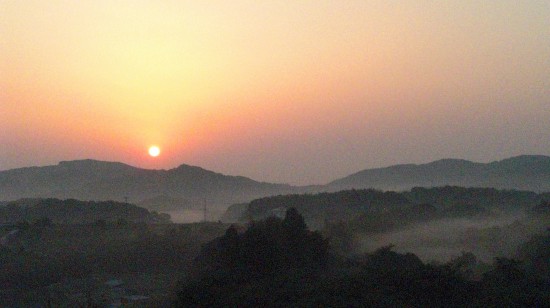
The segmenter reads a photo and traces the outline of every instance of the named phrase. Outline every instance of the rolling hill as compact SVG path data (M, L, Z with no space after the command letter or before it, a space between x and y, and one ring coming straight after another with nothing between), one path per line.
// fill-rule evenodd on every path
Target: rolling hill
M4 206L0 206L0 224L17 224L25 221L29 223L42 223L46 220L53 223L60 224L83 224L96 223L100 221L113 223L120 222L167 223L170 221L169 215L150 212L146 209L131 204L111 201L82 201L71 199L63 200L51 199L22 199L10 202Z
M52 166L22 168L0 171L0 201L7 201L25 198L49 198L89 200L108 200L125 201L127 196L129 202L161 210L167 202L179 208L200 208L206 199L209 205L226 209L230 204L248 202L254 199L276 195L339 191L353 188L358 189L373 188L383 190L409 190L414 187L462 186L467 187L491 187L499 189L513 189L539 192L550 191L550 156L519 156L491 163L478 163L464 160L446 159L419 165L411 164L364 170L324 185L299 187L282 184L260 182L241 176L229 176L185 164L169 170L157 170L143 169L116 162L108 162L93 160L64 161Z
M183 198L188 201L202 204L204 198L213 203L226 203L248 201L255 198L271 195L293 192L294 188L288 185L258 182L245 177L224 175L193 166L184 165L168 170L152 170L133 167L122 163L92 160L63 161L57 165L14 169L0 172L0 200L14 200L22 198L58 198L62 199L71 198L83 200L123 200L127 197L129 202L134 203L163 196L169 196L173 198Z
M334 191L355 188L373 188L387 190L408 190L414 187L435 187L447 185L469 187L491 187L501 189L508 189L527 190L537 192L550 191L550 157L544 156L525 155L488 163L478 163L465 160L453 159L445 159L418 165L412 164L398 165L382 168L364 170L343 178L334 181L326 185L328 191Z

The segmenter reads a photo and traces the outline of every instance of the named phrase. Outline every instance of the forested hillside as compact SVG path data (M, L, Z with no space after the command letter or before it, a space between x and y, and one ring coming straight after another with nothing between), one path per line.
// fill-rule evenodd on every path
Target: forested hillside
M401 216L414 215L416 211L421 218L420 212L425 212L424 218L448 217L486 215L503 213L524 211L530 209L549 197L547 194L538 194L533 192L512 190L501 190L490 188L469 188L445 186L433 188L414 188L410 191L400 192L385 192L371 189L355 190L348 190L330 193L274 196L252 200L247 206L236 205L230 209L232 217L236 216L235 212L239 209L243 211L240 216L241 221L264 218L282 212L291 207L296 208L305 218L309 225L314 227L321 226L325 222L346 221L363 215L373 217L387 216L395 219Z
M0 224L14 224L24 222L30 223L38 221L47 222L57 224L81 224L94 223L99 221L110 222L124 221L129 222L160 223L165 223L170 221L170 216L166 214L160 214L156 212L150 212L146 209L131 204L111 201L82 201L71 199L64 200L56 199L22 199L17 201L9 202L0 207Z
M549 251L550 231L536 235L520 247L517 254L520 259L498 258L489 263L480 262L473 253L463 253L442 264L424 262L413 253L399 253L394 251L391 245L382 247L371 252L350 256L336 255L326 239L318 233L309 231L301 217L294 208L286 212L284 219L272 217L253 223L243 233L230 227L224 235L207 244L189 268L191 274L184 279L178 291L177 307L229 307L233 306L248 307L292 307L497 307L546 307L550 301L550 272Z

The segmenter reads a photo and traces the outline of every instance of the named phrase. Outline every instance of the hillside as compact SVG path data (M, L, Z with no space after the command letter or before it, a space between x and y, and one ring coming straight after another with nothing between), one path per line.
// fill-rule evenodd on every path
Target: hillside
M416 187L408 191L403 192L381 191L372 189L346 190L330 193L290 195L267 197L254 200L247 204L236 204L228 208L224 218L229 222L237 220L243 221L260 219L272 216L278 216L287 209L292 207L297 209L304 217L311 227L316 228L332 221L346 221L369 216L369 220L381 221L387 217L399 221L417 220L427 218L442 217L470 217L497 214L522 212L533 208L548 198L548 194L539 194L527 191L507 190L499 190L492 188L469 188L447 186L443 187L427 188ZM408 218L397 218L404 215Z
M486 164L454 159L446 159L420 165L411 164L364 170L325 185L297 187L284 184L275 184L255 181L246 177L225 175L185 164L169 170L154 170L138 168L121 163L92 160L82 160L61 162L57 165L41 167L31 167L0 171L0 201L8 201L23 198L51 198L89 200L108 200L127 201L152 209L159 210L201 208L206 202L213 211L227 208L230 204L248 202L254 199L275 195L326 192L332 192L349 189L362 189L369 188L402 191L417 187L459 186L468 187L491 187L499 189L512 189L539 192L550 192L550 156L519 156Z
M272 215L279 216L289 208L295 208L303 215L310 225L322 225L327 220L345 220L355 216L359 213L371 213L390 210L391 209L398 209L411 204L405 197L398 193L392 192L383 192L370 189L372 190L357 190L341 191L333 193L327 193L277 196L257 199L252 201L245 207L239 207L245 211L241 217L243 220L252 219L261 219ZM236 211L235 206L231 206L227 211Z
M57 198L64 199L71 198L83 200L123 200L127 197L129 202L137 203L146 200L153 200L162 196L166 199L181 198L193 203L202 203L206 198L210 202L226 203L248 201L252 199L269 195L292 192L293 188L288 185L264 183L255 181L245 177L224 175L193 166L184 165L168 170L152 170L133 167L122 163L91 160L79 160L60 163L52 166L20 168L0 172L0 200L14 200L22 198Z
M538 192L550 191L550 156L535 156L525 155L488 163L478 163L465 160L451 159L438 160L430 163L417 165L413 164L398 165L382 168L364 170L330 183L326 186L330 191L355 188L371 188L387 190L408 190L414 187L434 187L447 185L469 187L491 187L501 189L511 189L526 190Z
M169 215L152 212L140 207L127 203L108 201L94 202L96 201L82 201L71 199L66 200L52 199L23 199L11 202L3 206L0 206L0 224L15 224L25 221L30 223L43 222L47 221L49 222L63 224L85 224L94 223L98 221L111 222L123 221L130 222L159 223L165 223L169 222Z

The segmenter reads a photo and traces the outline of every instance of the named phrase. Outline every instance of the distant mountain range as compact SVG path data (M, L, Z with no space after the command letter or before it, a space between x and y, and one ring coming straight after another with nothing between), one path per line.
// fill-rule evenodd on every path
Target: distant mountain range
M15 200L21 198L73 198L83 200L113 200L122 201L127 198L128 202L137 203L169 195L171 199L182 198L189 202L202 204L205 200L211 203L231 203L245 201L264 196L290 192L296 190L289 185L258 182L245 177L224 175L193 166L184 165L168 170L150 170L133 167L122 163L91 160L63 161L57 165L41 167L33 167L14 169L0 172L0 200Z
M502 189L515 189L539 192L550 191L550 156L519 156L487 164L453 159L445 159L426 164L416 165L411 164L364 170L324 185L301 187L255 181L246 177L225 175L189 165L182 165L176 168L167 170L150 170L133 167L122 163L91 160L82 160L61 162L57 165L41 167L31 167L0 171L0 200L8 201L23 198L73 198L83 200L112 200L123 201L128 197L128 202L137 203L141 202L158 203L163 200L175 200L187 206L191 204L201 204L205 201L219 205L246 202L258 198L272 195L332 191L354 188L374 188L384 190L406 190L416 187L427 187L451 185L469 187L492 187Z
M447 185L469 187L489 187L503 189L527 190L537 192L550 191L550 157L546 156L525 155L488 163L478 163L465 160L453 159L445 159L418 165L412 164L398 165L382 168L364 170L332 182L327 185L330 191L354 188L374 188L386 190L408 190L414 187L434 187Z

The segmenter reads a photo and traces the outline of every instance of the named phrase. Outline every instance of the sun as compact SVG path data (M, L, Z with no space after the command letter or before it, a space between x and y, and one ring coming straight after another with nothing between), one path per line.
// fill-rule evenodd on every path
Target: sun
M157 146L151 146L150 148L149 146L148 152L150 156L155 157L159 156L160 152L160 148Z

